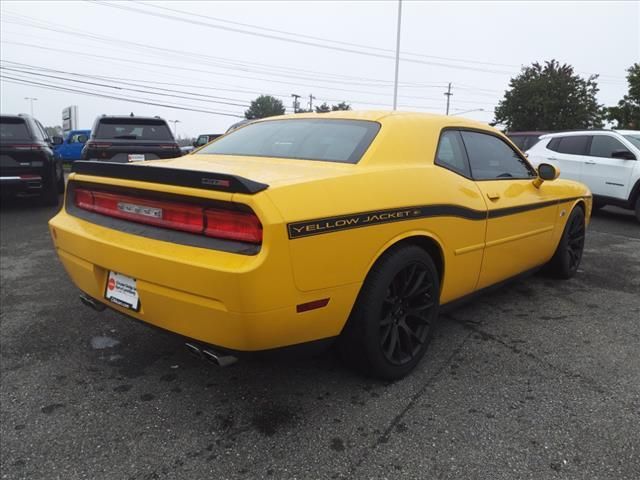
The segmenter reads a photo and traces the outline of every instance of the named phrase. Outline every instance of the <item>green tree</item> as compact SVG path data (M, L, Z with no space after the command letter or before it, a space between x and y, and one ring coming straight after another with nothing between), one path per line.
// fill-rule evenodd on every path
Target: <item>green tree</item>
M252 101L249 109L245 111L245 118L250 120L264 118L272 116L281 115L285 113L285 109L282 102L280 100L268 95L261 95Z
M596 97L598 90L596 74L585 80L575 73L572 66L552 60L541 64L536 62L529 66L523 67L519 75L511 79L509 88L495 110L495 123L502 124L510 131L529 130L557 130L595 128L601 127L604 113L602 106L598 104Z
M325 102L319 106L316 106L315 109L316 113L326 113L331 111L331 107Z
M633 129L640 129L640 63L634 63L627 71L628 93L618 102L617 106L607 108L606 116L607 120L616 122L616 127L622 129L626 128Z
M332 105L331 110L334 111L341 111L351 110L351 106L345 102L341 102L336 105Z

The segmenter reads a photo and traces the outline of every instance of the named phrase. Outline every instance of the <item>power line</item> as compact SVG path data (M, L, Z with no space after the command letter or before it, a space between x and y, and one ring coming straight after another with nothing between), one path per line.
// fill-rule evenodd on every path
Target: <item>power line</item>
M195 108L185 107L156 102L146 101L111 95L89 92L85 90L81 90L64 87L56 86L9 76L0 73L0 78L7 82L28 85L37 86L45 89L72 92L83 95L117 100L162 107L195 112L243 118L242 115L227 113L216 111L206 110Z
M66 35L72 35L98 42L112 44L123 44L130 53L132 46L146 50L158 51L154 54L166 59L168 53L178 57L178 62L184 62L186 57L190 57L200 65L204 63L219 68L244 71L253 71L274 76L284 76L288 78L295 78L361 86L382 87L391 86L391 82L387 80L348 76L295 68L269 65L252 62L243 62L226 58L172 49L113 38L75 29L71 30L60 28L56 28L49 23L45 24L26 16L9 14L9 19L4 13L3 22L60 33ZM410 83L402 86L408 86L424 88L436 88L442 85ZM291 75L291 71L307 73L312 76ZM283 72L273 72L274 68ZM354 79L361 80L354 83ZM20 18L26 18L26 22ZM369 83L362 83L363 80ZM261 70L256 70L257 66ZM220 62L226 63L221 65Z
M138 65L147 65L170 69L171 71L175 71L175 67L170 65L147 62L139 60L133 60L122 58L86 53L75 51L73 55L78 55L93 58L105 59L117 62L132 63ZM1 43L25 46L32 48L41 49L50 51L67 52L66 50L52 47L47 47L20 42L3 41ZM331 87L330 90L339 91L343 91L349 93L355 92L356 93L380 96L380 92L373 92L367 91L335 88ZM289 85L309 87L313 89L323 89L317 85L302 84L299 82L285 82L273 80L266 80L275 83L283 83ZM207 70L185 67L181 67L182 70L191 71L208 74L221 75ZM401 95L402 98L416 100L434 100L430 97L406 95ZM351 100L354 103L361 103L365 104L368 102L362 101L358 102ZM385 105L386 103L377 102L376 105ZM289 95L274 95L285 97ZM248 78L256 79L254 76Z
M128 5L117 4L113 4L97 0L93 0L92 4L96 4L109 7L139 13L145 15L196 25L227 31L277 40L285 42L322 48L346 53L350 53L385 59L395 59L392 55L370 52L359 51L352 48L324 45L318 43L302 40L296 40L265 33L253 32L237 28L211 24L197 19L186 19L177 17L173 15L169 15L142 10ZM511 75L513 72L480 68L446 64L441 62L436 62L406 58L402 58L403 61L418 64L434 66L439 66L447 68L476 71L487 73Z

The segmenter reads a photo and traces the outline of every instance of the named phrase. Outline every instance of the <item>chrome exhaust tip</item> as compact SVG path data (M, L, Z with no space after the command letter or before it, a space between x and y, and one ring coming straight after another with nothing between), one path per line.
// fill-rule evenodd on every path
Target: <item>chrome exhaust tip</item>
M195 357L202 360L205 360L215 365L223 368L232 365L238 361L237 357L222 354L214 351L208 348L204 348L192 343L186 342L185 345L190 353Z
M237 357L229 355L224 355L207 349L203 349L202 352L203 355L206 360L218 366L223 368L232 365L238 361Z
M100 302L99 302L91 297L83 293L79 296L81 302L86 306L87 306L98 312L103 312L106 308L106 306Z

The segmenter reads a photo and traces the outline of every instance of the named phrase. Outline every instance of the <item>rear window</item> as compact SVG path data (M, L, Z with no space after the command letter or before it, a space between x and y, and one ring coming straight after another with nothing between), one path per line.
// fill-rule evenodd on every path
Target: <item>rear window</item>
M199 153L211 154L266 157L338 162L354 164L358 162L373 140L380 128L379 124L373 121L326 119L292 119L261 122L248 125L231 133L202 149Z
M628 134L623 135L626 139L632 143L635 147L640 148L640 132L638 135Z
M95 138L102 139L142 140L174 141L169 129L165 122L161 120L149 120L151 119L139 120L104 119L100 121L96 131Z
M587 151L587 147L590 137L588 136L568 136L564 137L559 137L552 140L547 147L549 149L561 153L577 155L586 155Z
M31 136L27 127L23 119L6 117L0 117L0 141L5 142L16 140L30 140Z

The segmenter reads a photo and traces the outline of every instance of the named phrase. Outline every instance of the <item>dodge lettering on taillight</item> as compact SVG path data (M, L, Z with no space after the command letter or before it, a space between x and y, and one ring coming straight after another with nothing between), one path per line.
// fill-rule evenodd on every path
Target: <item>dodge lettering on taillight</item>
M143 216L160 219L162 218L163 211L161 208L157 208L129 203L122 202L118 202L117 207L120 211L130 214L140 215Z

